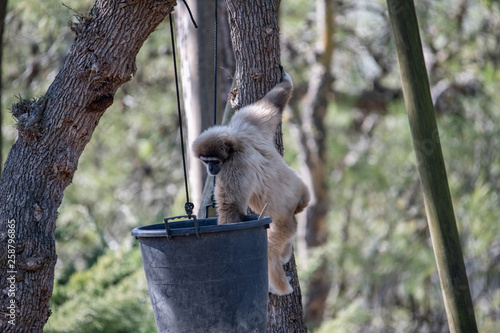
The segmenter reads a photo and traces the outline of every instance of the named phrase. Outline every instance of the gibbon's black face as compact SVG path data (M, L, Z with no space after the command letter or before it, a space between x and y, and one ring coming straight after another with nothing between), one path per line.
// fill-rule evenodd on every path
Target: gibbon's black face
M206 157L200 156L200 159L206 167L207 169L208 174L212 175L213 176L217 175L220 171L222 167L223 163L219 158L213 157Z

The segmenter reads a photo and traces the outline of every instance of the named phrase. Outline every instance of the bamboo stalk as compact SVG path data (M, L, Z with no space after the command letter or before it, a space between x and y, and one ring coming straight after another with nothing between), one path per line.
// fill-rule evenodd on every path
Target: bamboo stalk
M470 333L477 332L477 327L456 223L446 173L435 115L430 93L429 84L423 55L414 5L412 0L387 0L388 8L393 30L399 65L406 108L407 109L418 166L418 170L423 191L425 207L445 305L450 332Z

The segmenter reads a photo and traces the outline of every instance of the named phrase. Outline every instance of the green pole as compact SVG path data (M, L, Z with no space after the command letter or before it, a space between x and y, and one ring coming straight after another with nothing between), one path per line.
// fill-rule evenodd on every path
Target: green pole
M430 93L429 84L421 44L415 8L412 0L387 0L397 53L404 96L407 111L418 165L418 170L422 187L426 212L446 310L449 327L451 332L470 333L478 332L457 228L442 154L437 125Z

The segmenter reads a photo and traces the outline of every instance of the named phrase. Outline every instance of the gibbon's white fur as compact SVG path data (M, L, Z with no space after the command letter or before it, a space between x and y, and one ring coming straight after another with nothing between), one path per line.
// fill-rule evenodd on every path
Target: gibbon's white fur
M293 86L290 76L285 71L281 82L277 85L260 100L237 111L228 126L214 126L201 134L193 143L193 153L206 165L208 173L217 176L215 191L219 225L241 221L248 206L255 212L260 213L268 202L267 214L273 218L268 234L269 291L280 296L293 292L283 269L283 264L290 260L292 252L292 241L297 229L297 222L294 215L304 209L309 201L308 189L296 172L286 164L274 145L274 135L277 125L281 121L282 113L291 95Z

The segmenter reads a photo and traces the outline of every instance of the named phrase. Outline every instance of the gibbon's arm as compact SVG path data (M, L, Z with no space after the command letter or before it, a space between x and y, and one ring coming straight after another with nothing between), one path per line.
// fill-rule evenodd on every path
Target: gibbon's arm
M232 118L230 126L237 128L244 128L244 124L250 124L254 126L267 141L272 140L277 126L281 121L283 111L292 93L293 87L292 81L289 75L284 70L282 81L267 93L262 99L239 110Z
M293 84L292 80L288 73L283 70L282 81L275 86L274 88L269 91L261 101L265 103L269 103L275 107L277 107L281 115L292 94Z

